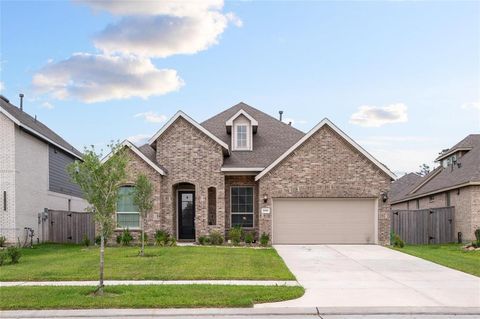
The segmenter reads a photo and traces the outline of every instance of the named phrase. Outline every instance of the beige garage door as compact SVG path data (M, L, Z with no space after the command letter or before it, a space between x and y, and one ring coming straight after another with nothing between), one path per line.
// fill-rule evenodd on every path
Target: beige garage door
M274 199L273 210L273 242L276 244L360 244L375 243L375 200L371 199Z

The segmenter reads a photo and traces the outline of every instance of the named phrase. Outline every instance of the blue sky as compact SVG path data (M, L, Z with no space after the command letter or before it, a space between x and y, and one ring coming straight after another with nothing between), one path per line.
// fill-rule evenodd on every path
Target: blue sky
M450 147L468 134L480 132L480 2L416 2L400 1L378 2L269 2L210 0L206 3L166 2L117 3L84 0L80 1L1 1L1 92L17 105L19 92L25 93L25 111L33 114L81 150L90 143L102 147L111 140L133 137L134 141L155 133L179 108L200 122L241 100L276 117L280 108L294 126L306 132L326 116L395 172L414 171L422 163L432 161L441 149Z

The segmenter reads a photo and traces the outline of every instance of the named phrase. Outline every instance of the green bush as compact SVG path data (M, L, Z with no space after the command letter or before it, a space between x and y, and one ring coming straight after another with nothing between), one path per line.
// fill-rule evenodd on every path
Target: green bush
M5 265L6 259L7 261L8 256L5 252L0 252L0 265L1 267L4 263Z
M0 236L0 247L4 247L6 242L6 237L4 236Z
M12 264L17 264L19 261L21 256L21 252L19 248L14 246L12 246L7 249L7 254L10 258Z
M133 238L128 228L127 228L123 230L121 237L121 241L122 245L127 246L129 246Z
M199 244L201 245L205 245L209 244L209 238L206 236L200 236L198 239Z
M87 234L84 234L82 241L82 245L87 246L85 247L89 247L91 242L90 241L90 240Z
M98 234L95 238L95 245L100 246L101 242L101 236L99 235ZM107 242L107 238L104 238L104 243L106 246ZM121 241L117 241L118 244L120 244L120 242ZM120 240L120 238L118 239Z
M122 234L118 234L116 237L116 242L119 246L121 244L122 240Z
M265 246L264 247L268 246L270 239L270 235L264 232L264 234L263 232L260 238L260 242L261 246Z
M229 239L231 240L232 244L236 246L239 245L243 236L243 229L239 226L235 226L229 230Z
M474 233L474 234L476 238L476 246L479 247L480 247L480 228L477 228Z
M212 231L209 235L209 241L211 245L222 245L224 241L223 235L218 231Z
M394 236L393 245L394 247L403 248L405 244L404 242L398 234L395 234Z
M253 243L254 239L254 233L252 232L247 232L244 239L246 244L250 244L249 245Z
M167 231L163 230L157 230L155 234L155 244L161 246L175 246L176 244L176 239L171 236Z

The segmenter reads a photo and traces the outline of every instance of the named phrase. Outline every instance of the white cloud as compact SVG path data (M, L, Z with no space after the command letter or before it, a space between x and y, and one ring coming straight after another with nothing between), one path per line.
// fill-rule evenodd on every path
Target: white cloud
M292 125L297 124L305 124L308 122L304 120L296 120L292 118L285 118L281 121L287 124L290 124L291 122Z
M139 117L143 118L146 122L153 123L161 123L166 121L167 120L167 116L162 114L159 114L155 112L150 111L148 112L138 113L133 116L135 117Z
M463 110L464 109L467 109L480 110L480 102L473 102L469 103L466 103L462 105Z
M371 136L364 139L358 140L358 144L366 146L394 146L398 143L426 143L432 141L432 139L428 137L420 136Z
M77 53L62 61L49 63L36 73L33 78L33 86L39 93L47 93L59 100L74 98L89 103L134 97L147 98L154 95L162 95L179 89L183 84L182 79L178 76L177 71L170 69L157 69L149 59L130 56L118 56L98 55L86 53Z
M41 105L42 108L49 109L53 109L54 107L55 106L48 102L43 102Z
M152 135L144 134L140 134L132 136L131 136L126 139L138 146L140 146L146 143L151 136Z
M407 107L404 103L397 103L382 107L364 105L359 107L357 112L353 113L350 119L350 123L355 124L366 127L378 127L382 126L386 124L408 122Z

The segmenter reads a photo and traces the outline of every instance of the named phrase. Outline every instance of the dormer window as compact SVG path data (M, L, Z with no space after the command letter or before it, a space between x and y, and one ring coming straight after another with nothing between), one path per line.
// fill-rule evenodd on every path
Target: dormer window
M227 133L231 135L231 143L233 151L249 151L253 150L253 134L257 132L258 123L255 119L243 110L239 110L234 116L227 120L226 125Z
M236 126L236 149L248 149L248 133L247 135L248 130L248 126L243 124L239 124L237 125Z

